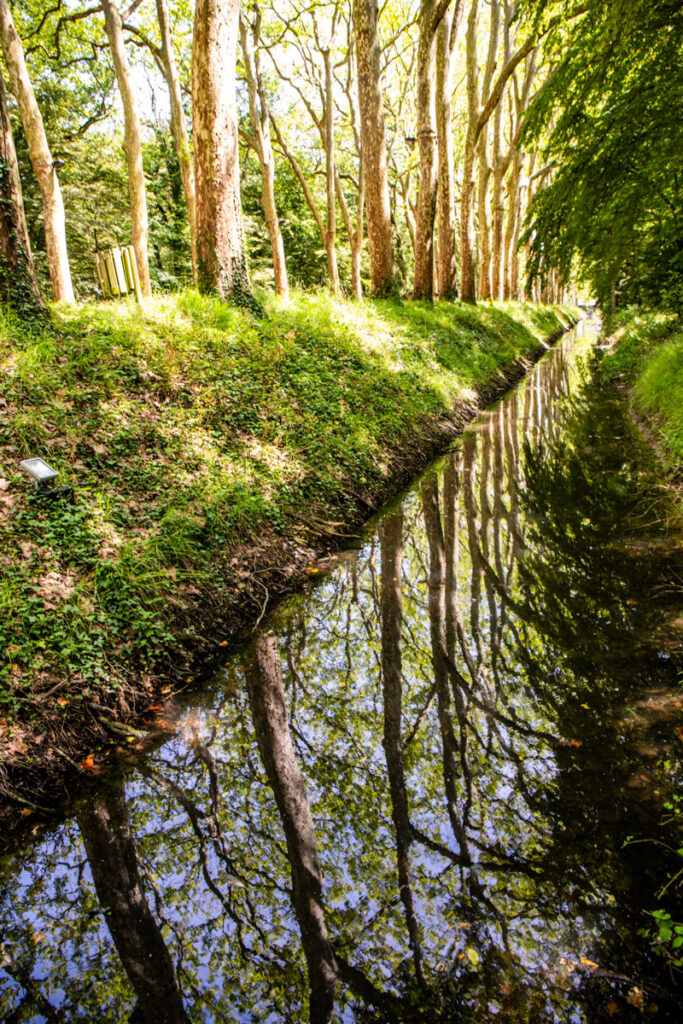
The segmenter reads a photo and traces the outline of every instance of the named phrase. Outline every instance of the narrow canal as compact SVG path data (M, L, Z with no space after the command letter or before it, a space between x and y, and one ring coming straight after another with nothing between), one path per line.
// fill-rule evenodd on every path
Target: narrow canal
M53 823L35 826L31 843L3 857L0 900L0 1016L4 1021L193 1022L512 1022L679 1021L683 988L673 925L683 921L680 880L683 814L680 786L683 746L681 547L655 461L637 433L622 395L592 380L597 325L575 330L540 362L522 385L481 417L350 550L311 569L308 591L280 606L250 644L234 651L209 685L157 722L169 735L151 749L122 751L113 770Z

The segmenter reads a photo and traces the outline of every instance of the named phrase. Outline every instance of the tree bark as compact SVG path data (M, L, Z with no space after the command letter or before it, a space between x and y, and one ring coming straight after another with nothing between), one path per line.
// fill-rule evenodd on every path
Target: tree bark
M244 303L249 301L251 292L244 247L241 208L237 114L235 88L236 51L240 0L197 0L194 20L192 62L192 90L194 129L194 157L196 192L198 286L200 291Z
M151 289L147 248L148 240L148 223L146 193L143 164L141 126L137 103L132 84L129 64L123 37L122 19L114 0L100 0L104 14L106 31L112 53L116 76L124 111L124 150L127 162L131 215L132 244L134 248L143 297L151 296Z
M478 294L479 299L489 299L491 295L491 236L489 184L491 172L488 151L488 124L483 124L480 130L478 145L478 205L479 239ZM489 38L486 62L481 89L480 109L483 109L489 96L498 50L500 23L500 0L491 0ZM495 109L495 116L500 116L502 104L498 103Z
M323 53L325 76L325 101L324 136L326 171L326 211L325 244L330 283L334 295L339 295L341 291L336 252L336 175L334 133L334 104L331 42Z
M353 9L362 149L362 172L364 185L371 279L371 293L376 296L389 295L395 288L386 140L382 87L380 71L380 47L378 31L378 0L354 0Z
M477 136L477 28L479 0L472 0L468 19L466 41L466 67L468 110L468 121L464 147L460 221L461 297L464 301L474 302L476 298L475 287L474 248L474 161Z
M464 9L464 0L456 0L452 13L446 13L439 27L437 36L436 73L436 96L438 152L438 200L437 205L438 227L438 259L437 263L438 291L440 299L451 300L457 298L457 267L454 180L454 148L452 118L452 84L453 60Z
M41 113L37 103L27 68L22 44L14 25L8 0L0 0L0 40L8 72L10 88L16 99L27 140L31 164L39 186L44 223L48 264L54 300L75 303L67 252L64 205L58 179L45 131Z
M275 290L285 300L289 300L289 288L283 241L274 193L274 158L270 135L270 115L268 99L262 80L258 50L261 20L261 11L256 7L254 13L255 19L250 33L245 17L240 15L240 33L245 65L253 143L259 160L261 176L261 201L270 241L273 263Z
M437 134L435 96L436 52L436 34L441 18L436 22L436 0L422 0L420 10L417 68L417 131L420 165L415 237L415 262L413 298L432 301L434 288L433 271L434 261L433 238L437 196L437 178L438 170L436 156Z
M196 216L196 202L194 172L192 157L183 108L179 77L172 46L170 22L167 0L156 0L157 13L161 38L161 55L162 65L169 92L171 115L171 125L188 215L191 245L193 273L195 283L197 283Z
M246 678L255 730L261 757L269 783L273 791L285 834L292 875L292 898L307 963L310 991L310 1024L327 1024L333 1020L335 988L338 976L338 969L328 935L322 899L322 873L319 860L315 829L307 796L290 735L277 641L273 635L261 635L256 641L246 662Z
M106 791L88 801L80 810L77 817L96 891L106 924L138 1000L138 1006L145 1024L189 1024L174 966L158 925L144 895L122 786L112 792Z
M28 318L44 315L44 307L35 272L26 222L16 153L9 115L3 78L0 73L0 250L2 262L0 266L0 299L9 304L19 316Z

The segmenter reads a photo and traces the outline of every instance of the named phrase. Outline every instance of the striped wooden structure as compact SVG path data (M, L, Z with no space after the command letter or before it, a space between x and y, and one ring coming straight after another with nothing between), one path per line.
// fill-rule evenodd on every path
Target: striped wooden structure
M95 265L98 282L105 298L119 297L134 292L138 303L142 305L142 294L133 245L129 245L122 248L116 246L106 251L95 251Z

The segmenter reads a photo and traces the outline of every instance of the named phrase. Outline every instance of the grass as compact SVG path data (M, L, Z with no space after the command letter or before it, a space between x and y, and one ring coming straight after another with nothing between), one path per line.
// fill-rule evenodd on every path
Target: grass
M680 470L683 465L683 324L678 316L672 313L630 308L618 314L611 323L609 329L616 346L604 361L602 372L611 378L620 377L630 386L636 411L650 421L655 429L662 449L669 459L672 469Z
M330 523L358 522L410 470L417 467L457 403L470 399L502 369L537 350L538 343L572 321L570 311L511 304L471 307L449 304L336 301L326 293L298 294L288 307L272 301L261 319L190 291L150 301L143 311L125 301L55 310L52 326L29 333L6 315L0 321L0 730L8 758L26 758L44 730L55 736L54 715L67 724L94 702L125 715L157 680L160 659L183 666L196 624L227 607L259 572L258 546L297 543L315 545ZM31 483L19 472L19 460L34 455L45 457L74 488L74 501L31 502Z

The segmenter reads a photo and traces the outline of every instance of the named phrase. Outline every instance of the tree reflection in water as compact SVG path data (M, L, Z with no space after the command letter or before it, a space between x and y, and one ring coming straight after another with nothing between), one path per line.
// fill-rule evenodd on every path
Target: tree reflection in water
M488 412L379 524L378 531L306 594L283 606L249 647L234 654L206 691L190 699L176 737L139 761L122 782L114 781L78 805L77 814L5 863L0 918L3 936L0 999L2 1020L123 1021L516 1021L677 1020L678 982L639 933L665 879L677 869L678 824L662 815L680 776L680 746L667 716L675 706L679 642L661 626L670 614L677 564L665 544L642 546L641 539L659 533L656 479L620 400L580 376L569 343L535 368L525 386ZM680 892L672 885L661 902L681 921Z

